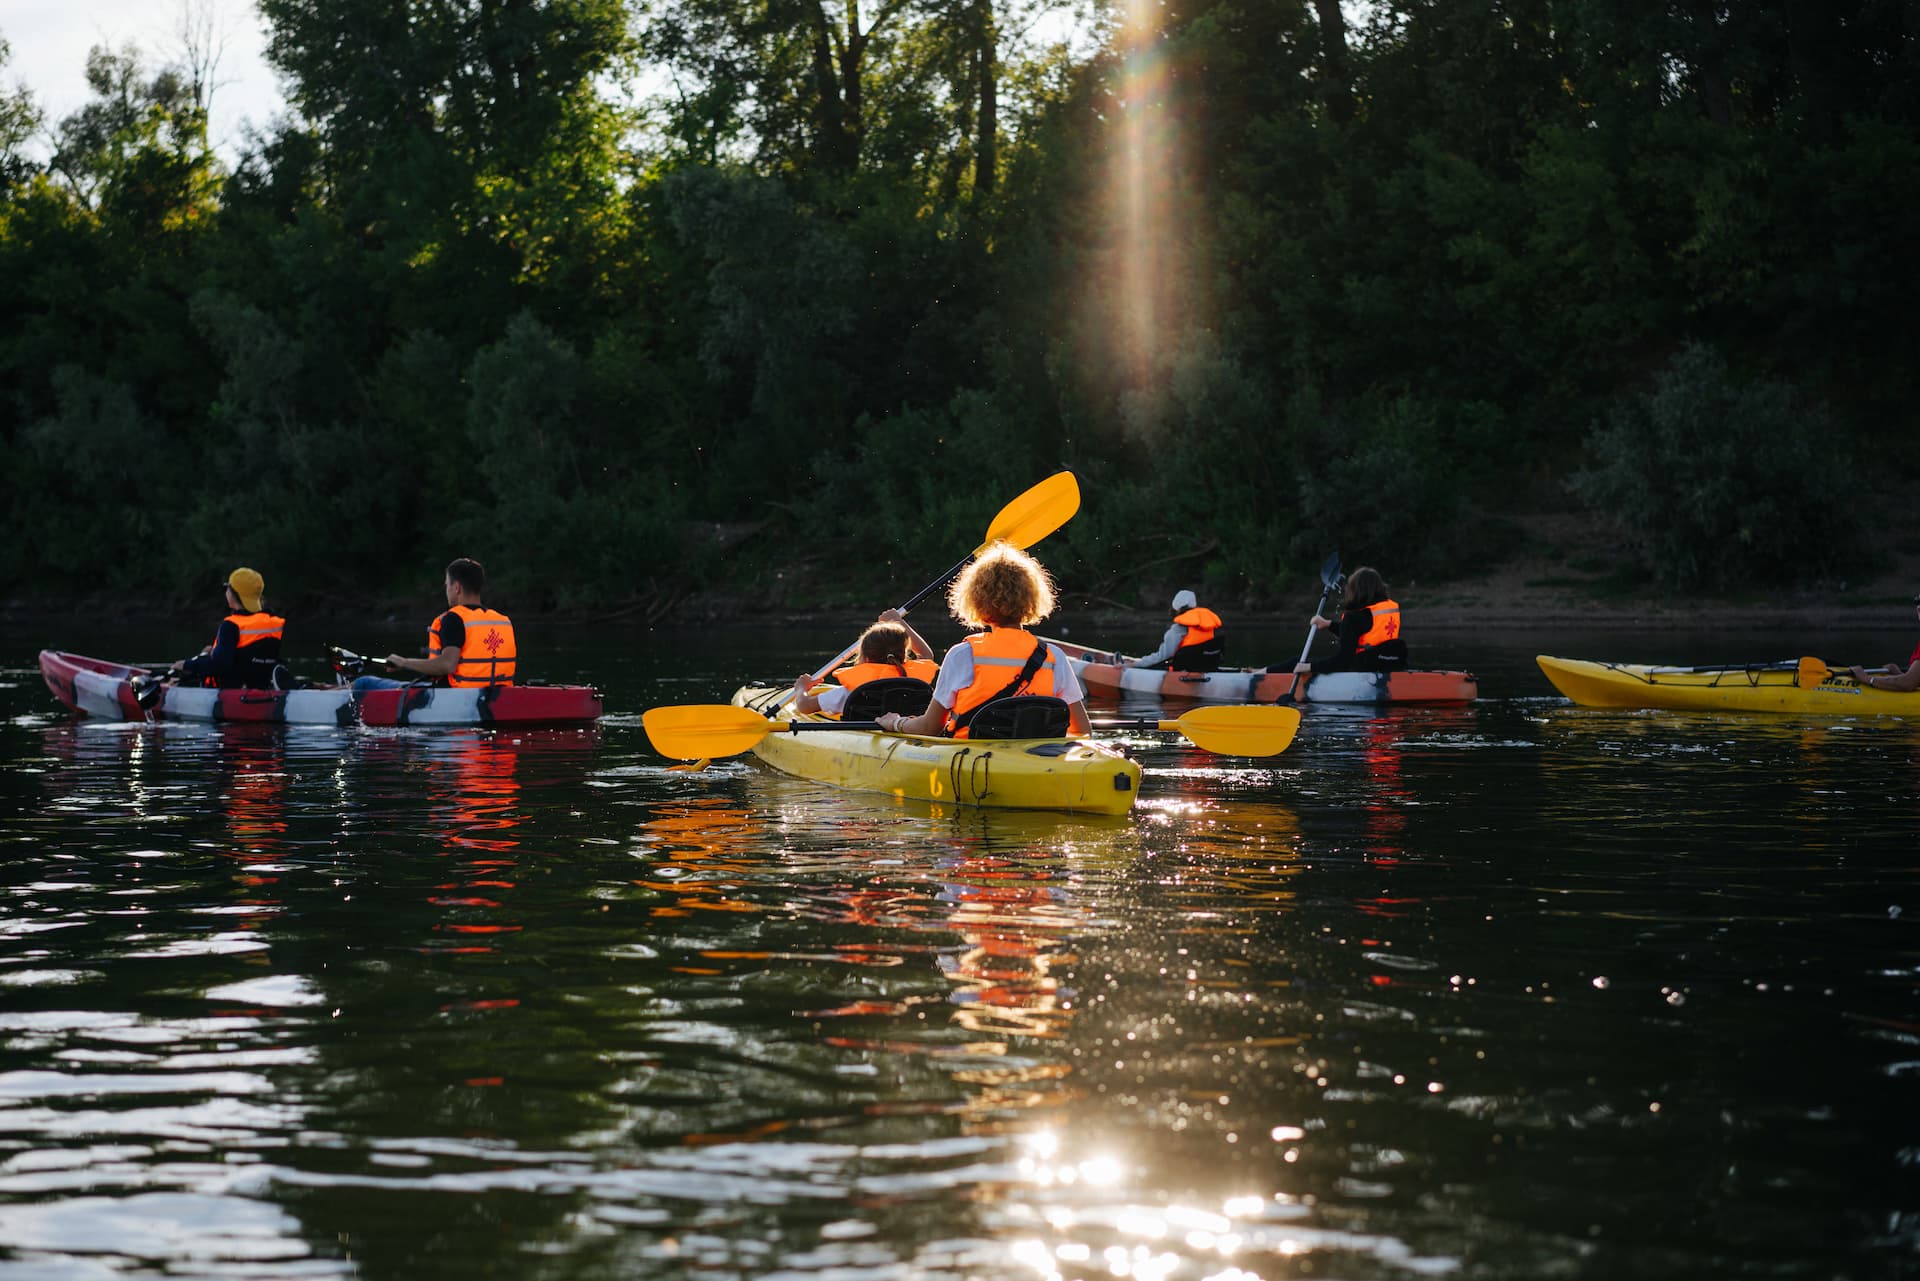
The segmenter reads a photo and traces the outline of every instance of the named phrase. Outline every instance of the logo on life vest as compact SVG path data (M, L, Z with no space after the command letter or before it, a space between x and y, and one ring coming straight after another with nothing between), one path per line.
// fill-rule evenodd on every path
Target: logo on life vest
M497 656L497 652L505 642L497 629L490 629L482 645L489 652L490 656Z
M1393 639L1397 637L1399 625L1399 619L1397 614L1388 619L1385 625L1386 639Z

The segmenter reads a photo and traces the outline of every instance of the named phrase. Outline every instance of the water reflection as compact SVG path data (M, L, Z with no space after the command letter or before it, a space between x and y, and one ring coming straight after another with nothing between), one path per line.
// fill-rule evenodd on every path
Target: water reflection
M1910 728L1577 713L1546 697L1361 715L1314 708L1288 754L1265 762L1210 758L1161 734L1128 735L1149 780L1130 819L1008 815L853 797L740 762L669 776L631 725L588 735L230 732L230 727L94 727L2 716L0 907L0 1270L85 1275L654 1277L1558 1276L1897 1275L1916 1245L1896 1179L1916 1052L1912 785L1920 740ZM698 700L750 659L642 637L588 657L626 664L612 706ZM671 699L641 688L653 670L672 671Z
M276 972L269 933L283 906L278 883L287 823L285 745L278 736L195 727L62 723L39 730L26 768L39 794L8 826L27 840L10 857L3 916L16 946L0 956L0 1198L0 1236L16 1266L57 1271L300 1268L320 1276L297 1218L259 1199L263 1186L248 1166L303 1124L301 1101L283 1082L312 1056L291 1032L315 997L301 975ZM85 839L75 841L66 817L85 816Z

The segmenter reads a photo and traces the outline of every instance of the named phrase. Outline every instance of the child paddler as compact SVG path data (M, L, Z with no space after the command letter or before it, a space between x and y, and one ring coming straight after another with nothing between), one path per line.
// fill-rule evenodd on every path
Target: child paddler
M836 669L831 675L835 684L816 683L811 674L803 674L795 680L793 706L801 713L820 711L839 716L853 690L871 681L892 678L914 678L931 685L939 669L931 659L931 648L898 611L889 609L860 636L857 663Z
M1090 732L1083 692L1071 664L1060 650L1024 630L1048 616L1056 605L1053 584L1044 568L1025 552L1005 542L995 544L963 570L950 587L948 597L951 614L964 625L979 631L948 650L940 667L929 706L918 717L889 712L876 719L881 728L912 735L967 737L972 718L983 708L1001 699L1022 695L1052 696L1067 704L1070 734Z

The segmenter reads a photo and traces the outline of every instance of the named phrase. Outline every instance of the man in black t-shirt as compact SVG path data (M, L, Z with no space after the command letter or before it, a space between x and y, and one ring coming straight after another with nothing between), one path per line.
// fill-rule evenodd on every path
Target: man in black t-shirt
M487 658L466 655L467 626L461 612L485 611L482 599L485 585L484 570L477 561L461 557L448 564L443 585L448 609L430 623L426 658L413 658L393 653L381 661L390 668L411 672L439 684L478 685L511 683L515 665L511 626L503 616L488 610L482 619L497 619L506 639L506 652L499 658L500 674L490 672ZM354 682L354 689L398 688L410 682L365 675Z

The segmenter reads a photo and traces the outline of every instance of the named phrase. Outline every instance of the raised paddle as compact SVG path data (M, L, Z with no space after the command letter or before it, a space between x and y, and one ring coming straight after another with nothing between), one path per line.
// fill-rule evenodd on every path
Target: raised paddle
M1042 540L1065 523L1077 512L1080 502L1079 486L1072 472L1062 470L1036 484L999 510L979 546L897 608L902 616L939 589L996 542L1006 542L1023 550ZM813 674L812 681L819 682L858 652L858 640ZM789 689L773 705L776 710L794 697Z
M881 731L875 721L785 721L772 719L749 709L728 704L659 706L643 713L643 726L655 750L662 755L684 760L703 760L746 752L771 733L819 731ZM1252 704L1201 707L1172 720L1146 719L1096 722L1099 729L1142 728L1181 733L1202 750L1224 755L1265 756L1282 753L1294 738L1301 714L1294 708Z
M1323 593L1316 607L1315 616L1320 616L1333 593L1339 590L1343 580L1340 570L1340 557L1336 548L1323 563L1320 573L1320 578L1323 585ZM1311 649L1316 629L1310 625L1301 653L1296 664L1305 662ZM1287 695L1291 697L1299 682L1297 674L1293 683Z

